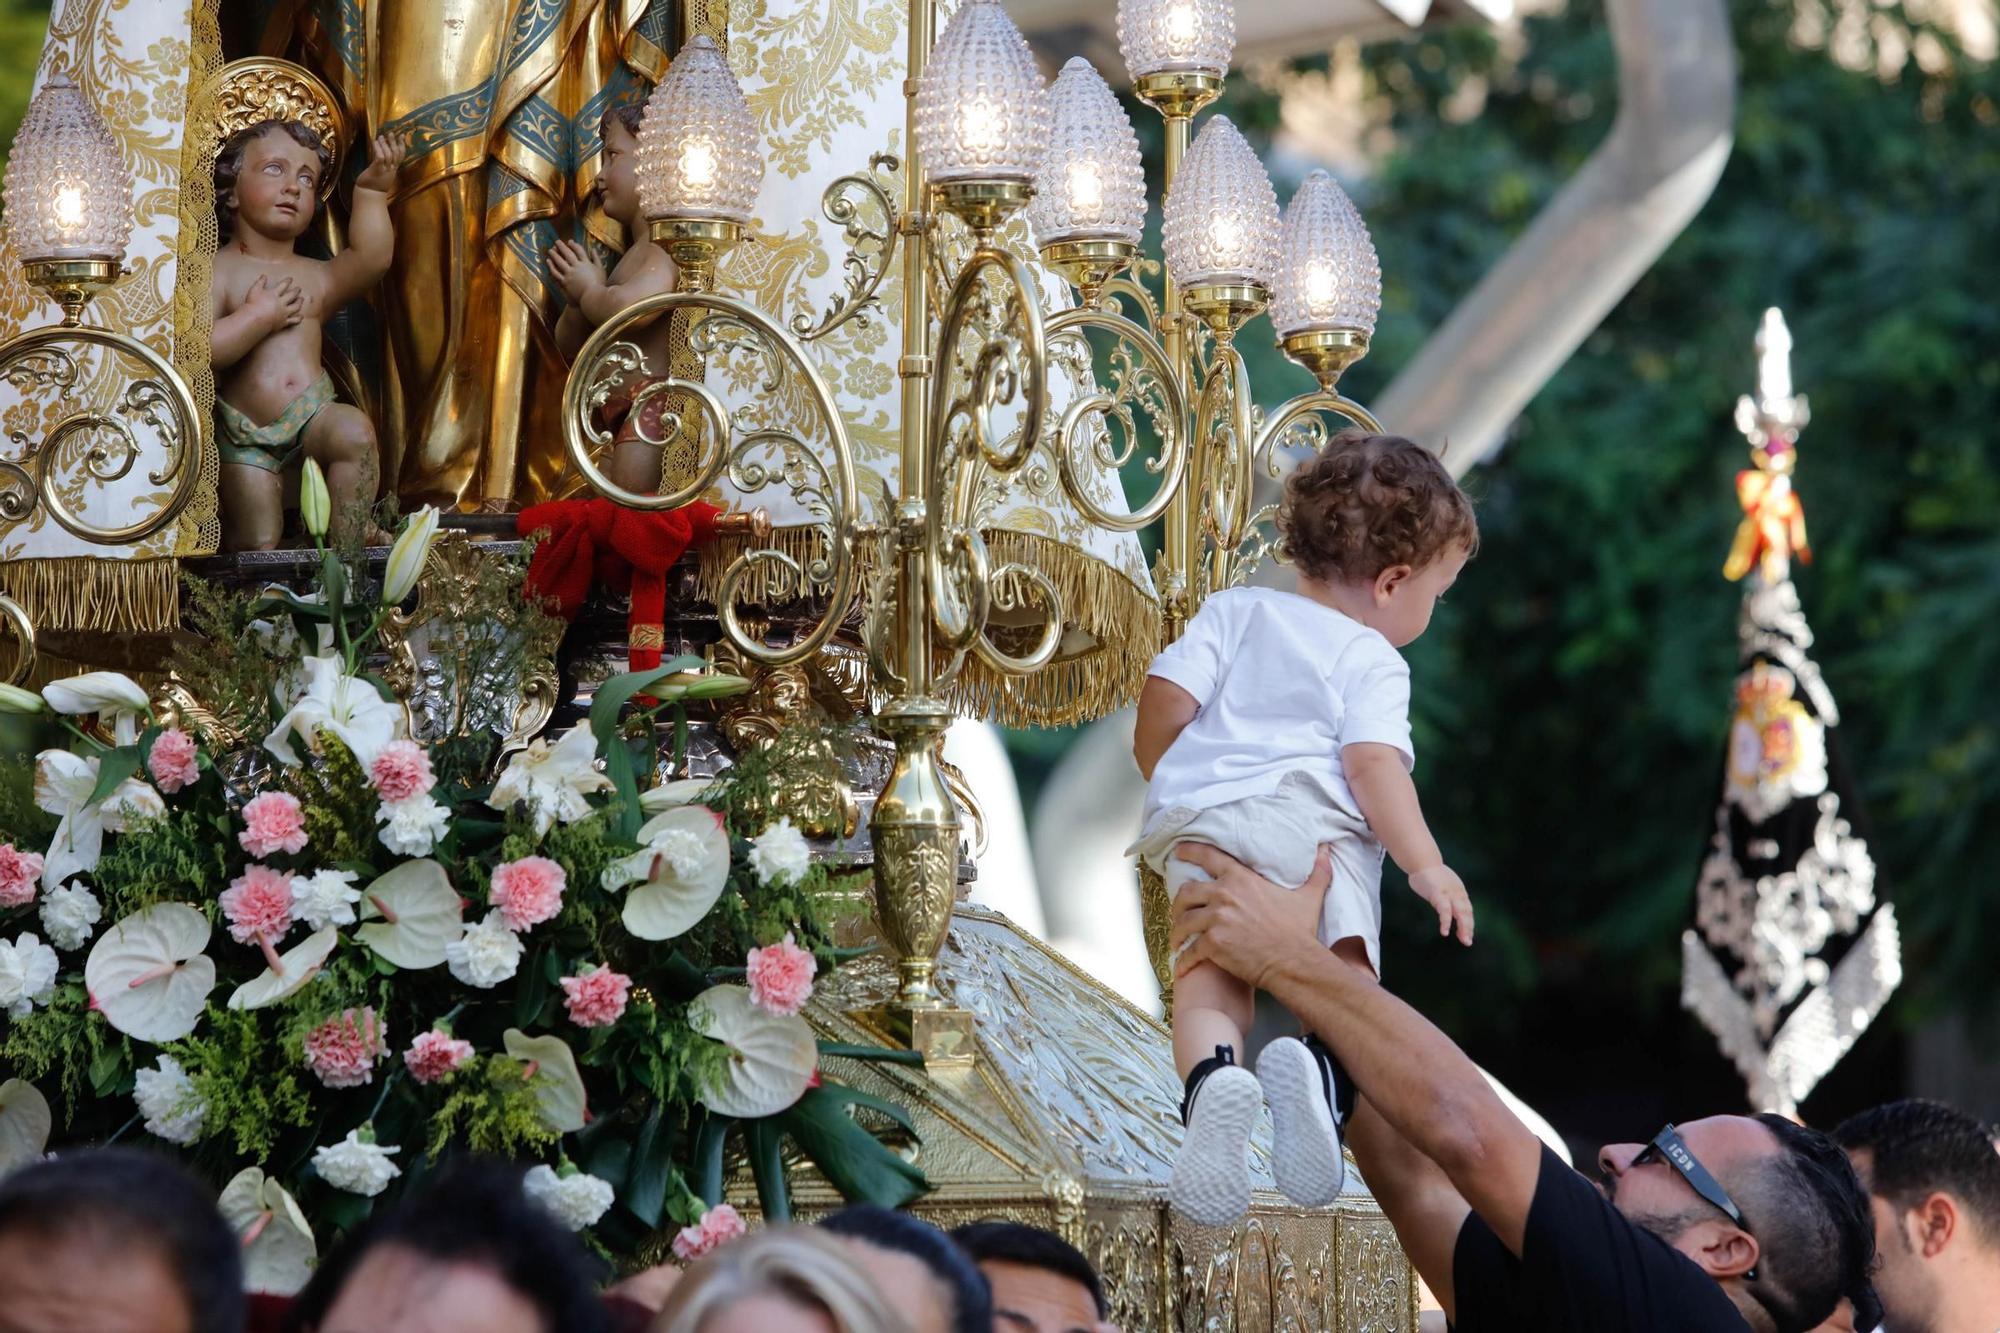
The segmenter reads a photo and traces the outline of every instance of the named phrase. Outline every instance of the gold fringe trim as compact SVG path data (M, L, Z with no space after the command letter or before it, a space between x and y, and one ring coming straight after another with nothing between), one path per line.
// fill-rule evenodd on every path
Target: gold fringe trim
M1001 674L970 653L952 683L940 693L960 712L1012 727L1070 726L1095 719L1135 702L1162 641L1161 613L1154 597L1117 569L1054 538L1030 532L991 530L984 533L992 565L1020 562L1040 570L1055 586L1065 611L1066 630L1087 637L1088 648L1061 656L1031 677ZM740 556L753 548L776 549L803 564L822 554L818 530L804 526L778 529L765 539L733 534L718 538L700 551L698 594L713 603L727 569ZM780 604L798 597L799 581L774 562L761 562L744 581L739 598L746 604ZM856 548L860 586L866 595L878 571L875 546L864 542Z
M21 559L0 564L0 589L19 602L37 629L50 628L115 632L165 632L179 627L178 562L169 558L115 559L83 556Z

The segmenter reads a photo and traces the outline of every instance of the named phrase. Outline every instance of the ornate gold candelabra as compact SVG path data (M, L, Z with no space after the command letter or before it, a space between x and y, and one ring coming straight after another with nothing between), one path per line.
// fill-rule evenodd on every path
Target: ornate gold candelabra
M885 155L826 189L825 215L847 227L849 284L831 311L781 320L712 290L716 258L743 234L764 170L753 120L718 48L694 38L654 92L639 140L640 191L653 236L680 264L679 291L639 302L603 325L580 352L564 397L571 460L599 493L633 508L674 509L727 476L740 491L784 484L813 516L819 553L803 562L773 548L745 551L723 577L717 599L726 644L751 663L790 664L824 648L855 603L857 545L874 543L863 636L881 703L874 719L896 752L872 818L879 924L898 957L898 992L878 1017L935 1061L971 1057L970 1015L946 1006L931 981L951 920L962 821L937 759L951 710L940 696L969 657L1006 677L1032 676L1057 655L1065 614L1055 583L1028 563L991 559L978 516L1037 459L1090 524L1126 532L1164 519L1166 540L1155 576L1170 636L1209 592L1239 582L1272 550L1271 510L1253 508L1253 476L1280 475L1284 454L1324 443L1329 417L1375 428L1373 417L1337 391L1339 375L1368 349L1380 279L1359 214L1323 172L1307 181L1281 230L1275 194L1248 144L1219 116L1191 141L1193 116L1220 95L1234 34L1228 0L1124 0L1120 29L1138 96L1167 120L1166 271L1158 300L1137 273L1145 201L1136 137L1107 85L1081 60L1047 88L998 0L965 0L940 36L933 0L910 0L904 162ZM902 274L900 475L880 530L859 524L850 440L807 346L868 308L898 258ZM749 357L769 398L794 377L805 384L810 420L779 427L740 408L732 415L709 385L648 366L631 333L676 312L691 320L687 342L698 358ZM683 486L652 496L615 486L595 463L610 439L593 414L623 392L643 433L642 404L668 394L654 445L694 444L698 460ZM1254 406L1236 337L1274 301L1281 346L1318 384L1265 415ZM810 630L780 645L753 633L736 602L775 563L820 614ZM1106 505L1081 483L1087 470L1135 465L1154 481L1150 497L1127 510ZM1035 270L1005 224L1026 207L1045 264L1075 288L1076 306L1049 312ZM1084 387L1058 407L1050 379L1060 364ZM900 171L900 202L881 177Z

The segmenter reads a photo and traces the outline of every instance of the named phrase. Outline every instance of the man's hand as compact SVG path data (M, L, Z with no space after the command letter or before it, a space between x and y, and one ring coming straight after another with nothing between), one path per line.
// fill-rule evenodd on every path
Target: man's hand
M1178 971L1184 973L1200 962L1211 962L1259 989L1271 970L1286 956L1302 949L1321 954L1317 933L1323 901L1332 877L1331 859L1322 847L1310 878L1295 891L1272 884L1223 852L1203 844L1184 843L1174 852L1177 858L1200 867L1212 877L1209 881L1190 881L1182 886L1174 902L1171 942L1181 953Z
M410 137L408 133L378 135L372 140L370 164L356 177L355 188L386 192L393 187L400 167L406 155Z
M565 238L549 248L548 257L551 273L572 305L578 305L586 294L605 285L604 273L583 245Z
M1462 945L1471 946L1474 935L1474 916L1468 893L1459 876L1447 866L1440 865L1409 875L1409 886L1438 913L1440 936L1452 935L1455 923L1457 938Z
M282 277L273 285L267 275L259 275L246 295L242 308L252 312L258 325L268 333L297 325L303 317L305 296L303 289L289 277Z

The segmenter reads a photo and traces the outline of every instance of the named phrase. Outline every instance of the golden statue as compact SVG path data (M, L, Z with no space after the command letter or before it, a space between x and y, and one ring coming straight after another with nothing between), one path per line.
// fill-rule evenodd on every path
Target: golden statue
M584 232L613 251L623 247L622 231L593 203L599 118L605 107L643 100L679 38L677 0L347 0L340 4L280 0L253 39L265 54L289 56L316 70L335 90L356 133L408 133L412 144L392 204L398 249L377 300L382 366L380 441L386 489L403 502L507 509L550 499L567 489L559 413L565 370L551 336L563 298L548 273L546 252L559 238Z

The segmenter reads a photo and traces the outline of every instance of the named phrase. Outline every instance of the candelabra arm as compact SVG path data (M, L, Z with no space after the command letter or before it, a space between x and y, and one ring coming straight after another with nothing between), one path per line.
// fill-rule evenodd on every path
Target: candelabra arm
M1079 395L1068 405L1056 427L1054 448L1065 493L1091 523L1113 531L1138 531L1161 517L1179 494L1188 468L1190 430L1180 378L1167 352L1145 327L1128 318L1101 308L1082 307L1062 312L1048 321L1048 340L1052 347L1067 338L1081 338L1084 329L1096 329L1111 334L1120 344L1111 361L1112 390ZM1122 514L1106 509L1091 496L1083 483L1078 455L1088 438L1087 420L1094 417L1107 427L1114 420L1120 424L1123 447L1099 456L1097 462L1110 469L1121 469L1137 447L1137 432L1132 407L1146 411L1162 438L1161 451L1144 465L1162 478L1153 496L1143 505ZM1139 362L1134 365L1127 348L1138 348Z
M35 666L37 657L36 634L31 620L22 606L10 596L0 592L0 621L11 627L19 644L14 663L5 676L6 683L18 685L29 679Z

